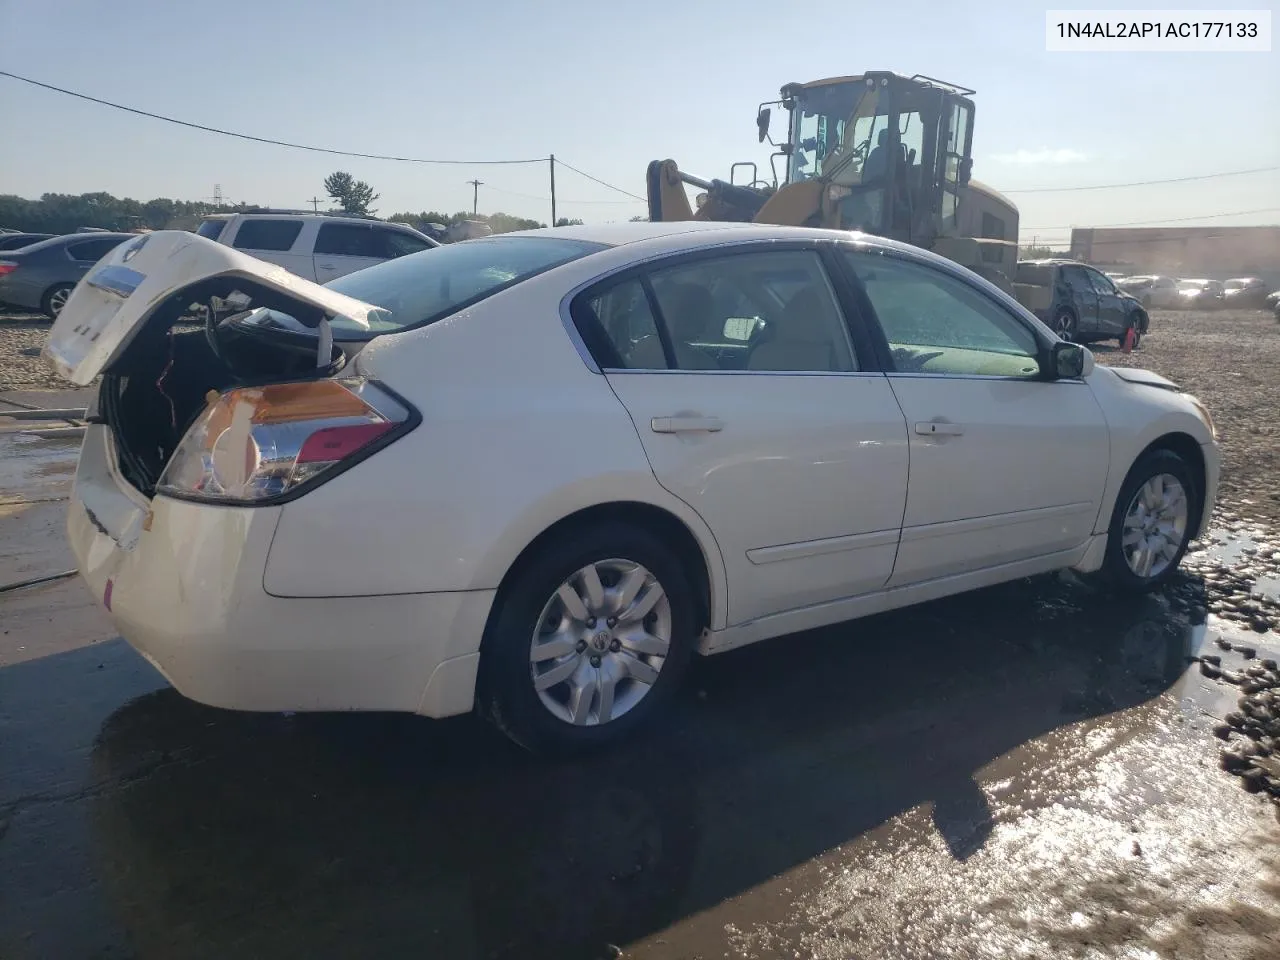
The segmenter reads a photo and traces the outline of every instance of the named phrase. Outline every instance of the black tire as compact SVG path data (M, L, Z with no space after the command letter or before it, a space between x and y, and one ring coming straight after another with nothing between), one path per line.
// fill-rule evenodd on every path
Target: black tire
M65 302L66 297L74 288L74 284L57 284L45 292L41 300L41 311L52 320L56 320L60 309L57 298L61 297L61 302Z
M1061 339L1070 342L1074 340L1078 334L1078 327L1076 315L1070 308L1061 308L1055 313L1052 329Z
M702 623L693 582L678 556L652 533L625 523L614 521L573 531L565 539L550 543L523 562L500 591L483 638L477 693L477 710L516 743L537 754L562 755L603 746L628 736L658 713L678 686L691 657ZM565 581L588 564L615 558L643 565L659 582L670 606L671 630L669 649L649 692L623 715L603 723L578 727L551 713L534 688L530 667L530 646L545 605Z
M1125 330L1117 339L1118 344L1123 347L1130 330L1132 330L1134 337L1132 349L1137 350L1140 345L1142 337L1141 326L1138 319L1131 317L1128 321Z
M1109 585L1127 592L1140 593L1156 588L1174 576L1190 542L1191 535L1198 521L1202 507L1201 485L1184 459L1172 451L1160 449L1148 452L1139 458L1130 470L1118 495L1109 525L1106 552L1100 575ZM1161 474L1171 475L1181 484L1187 498L1187 519L1181 542L1171 562L1156 575L1144 577L1134 573L1125 557L1122 542L1125 518L1139 491L1149 480Z

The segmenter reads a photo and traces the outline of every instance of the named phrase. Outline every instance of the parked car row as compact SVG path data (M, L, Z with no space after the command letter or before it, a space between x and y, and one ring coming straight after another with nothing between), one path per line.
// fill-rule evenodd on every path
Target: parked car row
M1224 281L1201 278L1178 278L1156 275L1137 275L1122 278L1116 281L1118 287L1137 299L1146 307L1169 309L1185 309L1208 310L1226 307L1238 309L1265 308L1267 303L1269 288L1261 278L1235 278Z
M197 234L267 262L275 263L308 280L323 283L369 266L439 246L435 240L405 225L361 218L307 214L254 213L209 215L197 227ZM0 305L21 310L38 311L55 320L79 280L112 249L137 235L86 229L66 236L12 232L0 233Z

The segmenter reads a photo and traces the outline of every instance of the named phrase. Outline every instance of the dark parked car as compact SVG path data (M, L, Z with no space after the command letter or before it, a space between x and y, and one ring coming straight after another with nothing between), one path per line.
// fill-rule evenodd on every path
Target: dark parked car
M1117 288L1114 282L1096 269L1074 261L1056 260L1019 261L1015 276L1015 295L1063 339L1081 343L1113 339L1122 344L1130 327L1134 328L1136 341L1146 334L1149 326L1149 316L1139 300Z
M54 237L55 234L12 232L0 234L0 250L14 250Z
M1234 278L1226 281L1225 286L1225 305L1230 308L1245 309L1265 308L1268 289L1266 282L1260 278Z
M75 286L94 264L122 242L132 239L134 235L121 233L82 233L53 238L0 254L0 301L13 307L41 311L54 320Z

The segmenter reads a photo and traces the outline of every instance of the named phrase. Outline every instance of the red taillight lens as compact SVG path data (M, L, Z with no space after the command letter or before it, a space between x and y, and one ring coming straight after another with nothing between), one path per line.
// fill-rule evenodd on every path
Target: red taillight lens
M220 396L189 429L156 486L160 492L191 498L259 502L275 499L369 451L370 446L410 424L411 410L385 390L361 379L339 381L325 380L234 389Z
M11 261L0 261L0 277L2 277L13 272L18 268L19 264Z

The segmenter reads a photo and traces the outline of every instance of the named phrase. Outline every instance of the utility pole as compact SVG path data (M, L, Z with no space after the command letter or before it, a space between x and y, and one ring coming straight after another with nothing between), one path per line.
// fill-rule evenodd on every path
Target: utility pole
M478 179L474 179L466 182L473 186L473 217L478 213L478 187L484 183Z
M554 153L549 156L550 170L550 188L551 210L551 221L550 226L554 228L556 224L556 198L555 175L555 162Z
M320 202L318 198L314 197L311 200L307 201L313 203L313 210L318 214L318 206Z

